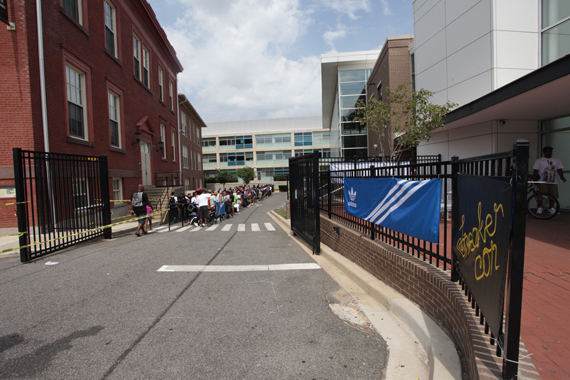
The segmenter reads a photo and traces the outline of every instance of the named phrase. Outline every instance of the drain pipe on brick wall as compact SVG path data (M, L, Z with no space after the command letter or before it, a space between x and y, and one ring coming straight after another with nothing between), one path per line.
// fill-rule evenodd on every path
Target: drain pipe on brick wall
M40 80L41 91L40 93L41 99L42 121L43 125L44 143L44 149L46 153L50 153L48 130L47 111L46 94L45 77L44 60L43 37L42 15L41 0L36 0L37 23L38 35L38 52L39 58Z

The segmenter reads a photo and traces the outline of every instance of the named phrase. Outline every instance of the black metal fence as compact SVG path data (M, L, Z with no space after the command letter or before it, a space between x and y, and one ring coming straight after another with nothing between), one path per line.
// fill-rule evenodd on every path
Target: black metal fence
M28 151L24 151L19 148L14 148L13 153L17 208L18 228L20 235L20 262L27 262L37 257L104 235L106 239L111 237L111 228L101 229L100 227L111 224L109 184L107 158L104 154L98 157Z
M320 185L321 189L320 206L321 212L326 213L329 218L333 218L367 235L373 240L378 239L406 252L419 257L445 270L450 269L451 259L450 232L451 194L451 161L442 162L440 154L433 156L417 156L408 160L390 161L380 157L345 161L338 159L326 159L321 161L320 168ZM440 240L437 244L420 240L364 220L347 213L344 209L344 200L343 181L344 177L366 178L395 177L408 180L427 180L435 178L443 179L442 194L442 219L440 227Z
M526 227L526 202L528 174L529 142L519 139L512 150L502 153L459 160L458 157L453 157L453 231L460 231L460 224L464 222L459 214L457 185L459 176L465 174L470 176L494 179L500 180L510 185L511 189L507 194L510 198L512 209L511 215L505 215L510 222L510 243L508 251L508 265L506 269L506 285L492 290L499 293L499 304L494 306L501 310L505 307L504 328L502 312L498 317L499 323L499 331L492 332L479 304L488 300L477 300L472 290L481 286L479 280L469 282L469 277L461 273L455 251L453 255L453 262L452 281L459 280L476 314L479 318L481 325L485 325L485 334L491 334L490 341L491 346L497 344L497 356L503 356L503 379L517 379L521 323ZM489 230L491 221L483 215L485 228ZM495 252L495 264L499 253ZM506 286L506 300L503 298ZM473 248L471 254L475 255L475 248ZM474 198L471 203L478 201Z
M320 223L319 200L319 164L320 152L313 153L289 159L290 197L291 228L294 233L300 236L312 246L314 254L320 254Z
M156 187L173 187L182 185L182 173L178 171L171 172L155 172L155 180L154 182Z

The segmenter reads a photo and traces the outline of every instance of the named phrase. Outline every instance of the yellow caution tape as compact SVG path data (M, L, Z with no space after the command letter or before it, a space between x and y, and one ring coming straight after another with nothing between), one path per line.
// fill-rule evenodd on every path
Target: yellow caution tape
M0 236L0 238L9 237L13 237L11 236L18 237L19 237L27 233L28 232L21 232L16 234L12 234L4 235Z
M24 201L26 202L16 202L12 203L0 204L0 206L6 206L10 205L25 204L30 202L28 201Z
M150 214L146 214L145 216L135 216L130 219L121 222L113 223L108 225L95 228L68 235L59 237L49 240L37 242L28 245L11 248L9 249L1 250L0 253L4 253L41 244L46 244L57 240L69 238L75 236L84 234L96 231L101 230L115 226L142 219L155 214L159 214L165 210L157 210Z

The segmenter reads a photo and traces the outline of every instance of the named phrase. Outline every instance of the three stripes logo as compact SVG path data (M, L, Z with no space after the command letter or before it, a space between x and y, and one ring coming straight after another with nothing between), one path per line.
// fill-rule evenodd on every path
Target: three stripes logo
M363 218L376 224L380 224L401 206L415 193L431 180L419 181L415 181L399 180L390 190L384 198L374 209L369 215Z
M357 204L354 202L356 198L357 193L351 186L351 188L348 193L350 201L348 203L349 206L353 207L357 207Z

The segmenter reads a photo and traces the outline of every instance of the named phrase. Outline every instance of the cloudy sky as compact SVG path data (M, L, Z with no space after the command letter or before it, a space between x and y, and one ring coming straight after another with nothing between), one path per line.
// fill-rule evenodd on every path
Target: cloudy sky
M178 77L178 92L186 94L205 122L235 121L304 116L316 116L321 114L320 56L325 53L358 51L379 49L388 35L413 34L412 0L148 0L175 50L185 70Z

